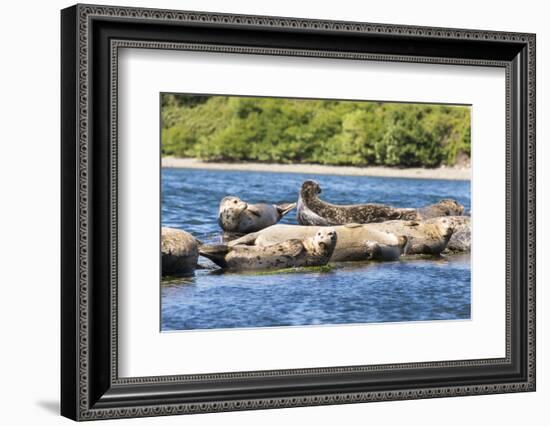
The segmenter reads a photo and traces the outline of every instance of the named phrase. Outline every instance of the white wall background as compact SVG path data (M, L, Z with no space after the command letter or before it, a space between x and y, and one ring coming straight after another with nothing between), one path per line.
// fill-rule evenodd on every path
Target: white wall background
M46 2L31 1L11 2L2 4L0 87L1 124L0 129L0 321L0 394L2 423L7 425L24 424L69 424L68 420L58 416L59 392L59 140L59 10L73 3L65 1L54 0ZM279 0L275 1L230 0L133 0L107 1L102 4L111 4L195 10L451 27L533 32L537 33L538 181L538 391L534 393L413 401L201 415L150 419L119 420L120 424L152 424L225 425L291 424L312 423L317 425L354 424L465 425L486 422L503 425L532 424L547 424L550 395L550 360L548 345L550 340L549 291L545 288L550 276L547 259L550 253L544 242L550 231L545 213L549 203L550 170L543 162L550 157L549 136L550 95L547 90L550 71L550 30L545 2L534 0L515 1L501 0L482 1L463 0L456 2L395 0L384 2Z

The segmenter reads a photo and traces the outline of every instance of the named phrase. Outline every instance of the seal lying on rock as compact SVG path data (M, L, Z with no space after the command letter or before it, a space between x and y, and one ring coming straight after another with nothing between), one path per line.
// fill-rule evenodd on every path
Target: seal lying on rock
M404 254L428 254L439 255L447 246L452 236L454 229L454 223L449 217L441 217L423 221L407 221L397 220L375 223L359 225L354 225L365 227L371 230L375 230L397 234L408 236L408 243L406 248Z
M185 231L177 229L161 227L161 241L162 275L174 275L187 274L193 272L196 267L199 253L198 249L199 243L192 235Z
M407 243L407 238L389 232L374 230L362 225L344 225L331 228L335 230L337 235L336 245L330 261L339 261L378 260L393 260L398 258L403 252ZM259 247L267 247L294 238L304 239L312 237L325 227L291 225L277 224L255 233L251 233L229 243L230 246L241 245L253 245Z
M242 271L251 270L277 269L308 266L322 266L328 263L336 245L337 236L332 228L323 228L317 230L311 237L300 239L289 239L269 246L215 245L203 245L198 249L201 255L211 260L219 266L225 269Z
M296 203L289 203L277 205L259 204L248 204L235 196L227 196L220 201L218 223L225 232L244 234L243 233L255 232L277 223L283 216L296 207Z
M350 223L373 223L391 220L421 220L434 217L456 215L462 215L465 208L454 200L442 200L436 204L417 209L409 208L396 208L389 206L377 204L337 205L320 200L317 195L321 193L321 188L317 182L309 180L303 183L299 195L297 215L298 222L302 225L314 225L323 226L342 225Z
M471 216L450 216L445 218L450 221L454 230L445 250L444 253L448 253L471 252ZM425 221L428 223L432 223L435 219L430 219Z

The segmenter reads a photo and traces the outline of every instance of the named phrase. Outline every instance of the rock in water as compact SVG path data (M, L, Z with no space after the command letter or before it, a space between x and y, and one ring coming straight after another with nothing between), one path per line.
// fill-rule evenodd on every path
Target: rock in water
M220 202L218 220L219 224L224 231L231 233L238 233L243 234L251 232L255 232L277 223L283 216L296 207L296 203L289 203L277 205L261 204L249 204L234 196L228 196L223 198Z
M283 269L297 267L326 265L330 259L337 241L336 233L330 228L321 228L313 236L302 239L290 239L269 246L239 245L203 245L198 249L201 255L211 260L219 266L225 269L237 271L250 271Z
M465 208L454 200L442 200L438 203L417 209L409 208L396 208L389 206L377 204L336 205L321 200L318 196L321 192L321 188L317 182L310 180L303 182L299 196L297 214L298 222L302 225L330 226L357 223L361 224L382 222L390 220L421 220L434 217L457 215L462 215Z
M335 249L330 260L335 261L385 260L395 260L402 254L407 244L408 239L404 236L369 228L365 225L354 225L337 226L329 228L335 230L337 236ZM230 246L237 245L253 245L261 247L266 247L291 239L303 239L312 237L320 230L326 227L290 225L277 224L255 233L251 233L229 243Z
M199 243L192 235L185 231L166 227L162 227L161 232L162 275L180 275L192 273L197 266L198 255L199 255L198 249Z

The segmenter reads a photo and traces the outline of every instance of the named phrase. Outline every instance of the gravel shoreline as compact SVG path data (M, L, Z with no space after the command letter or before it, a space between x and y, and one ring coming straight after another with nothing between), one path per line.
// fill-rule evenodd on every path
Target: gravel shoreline
M462 180L471 180L471 169L468 167L442 167L430 169L424 168L406 168L402 169L396 168L375 166L371 167L337 166L310 164L278 164L245 162L239 163L208 162L192 158L163 157L161 164L163 168L182 168L218 170L253 171L265 172L298 173L340 175L367 176L427 179Z

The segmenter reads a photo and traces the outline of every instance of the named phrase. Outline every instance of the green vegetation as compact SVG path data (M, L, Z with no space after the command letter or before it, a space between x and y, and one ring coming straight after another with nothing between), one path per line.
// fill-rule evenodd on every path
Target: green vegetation
M312 163L334 165L421 167L436 167L440 165L455 165L458 158L470 156L470 108L463 106L456 106L378 102L237 97L233 96L198 96L162 94L162 154L180 157L192 157L210 161L245 161L287 163Z

